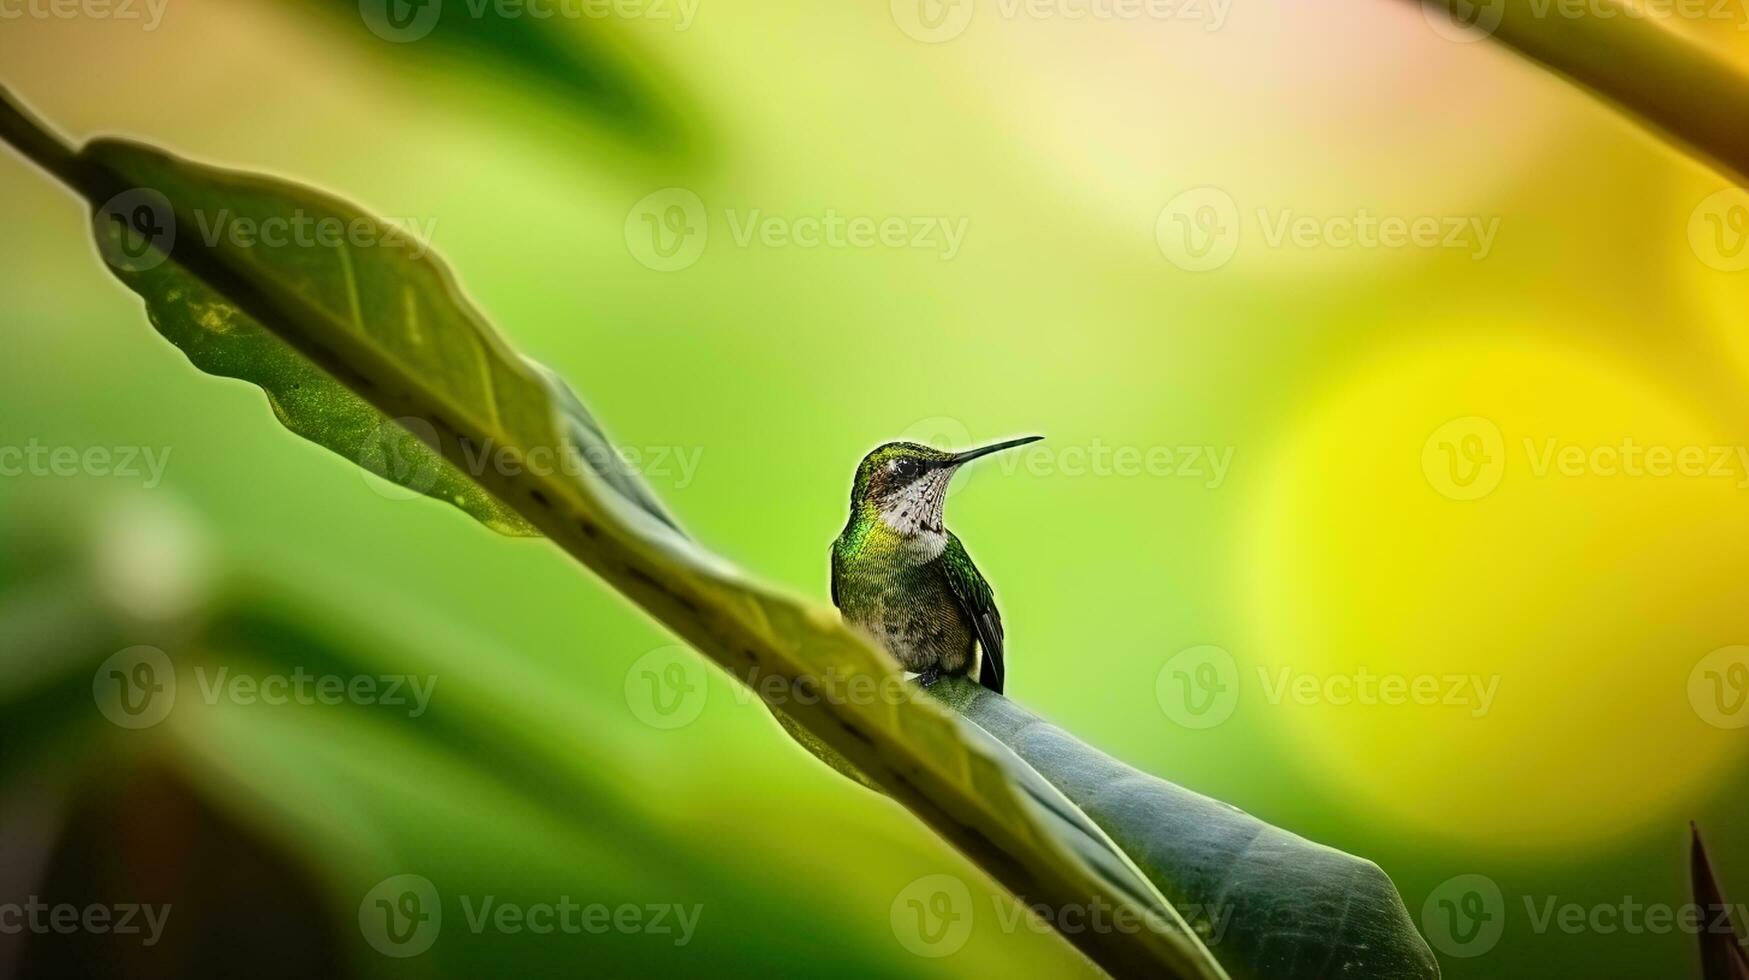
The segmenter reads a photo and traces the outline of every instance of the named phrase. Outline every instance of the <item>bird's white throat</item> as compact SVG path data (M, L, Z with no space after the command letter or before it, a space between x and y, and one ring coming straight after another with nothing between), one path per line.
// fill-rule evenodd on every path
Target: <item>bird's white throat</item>
M947 544L947 535L943 522L943 511L947 489L954 473L954 467L932 471L883 501L879 511L881 521L900 536L915 559L920 562L932 560L941 554Z

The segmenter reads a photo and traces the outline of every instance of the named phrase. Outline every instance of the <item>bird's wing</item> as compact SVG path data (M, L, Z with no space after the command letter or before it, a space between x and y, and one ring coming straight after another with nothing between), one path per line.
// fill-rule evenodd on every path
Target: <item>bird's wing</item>
M1005 677L1003 625L989 584L974 565L956 536L950 533L941 561L947 582L960 607L974 627L982 652L979 673L979 683L997 693L1003 692Z
M840 580L842 563L838 541L834 541L831 550L831 571L830 580L831 598L835 607L842 608L840 593Z

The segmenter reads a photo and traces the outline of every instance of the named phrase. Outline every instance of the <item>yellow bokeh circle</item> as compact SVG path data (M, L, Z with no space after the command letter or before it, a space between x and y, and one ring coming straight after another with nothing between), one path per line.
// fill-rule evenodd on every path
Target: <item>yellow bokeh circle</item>
M1680 821L1749 744L1691 696L1691 676L1709 652L1749 642L1749 547L1749 456L1686 406L1678 388L1590 347L1488 335L1397 351L1334 383L1272 453L1251 521L1243 584L1253 626L1236 648L1247 712L1261 712L1331 785L1359 808L1425 830L1508 849L1573 846Z

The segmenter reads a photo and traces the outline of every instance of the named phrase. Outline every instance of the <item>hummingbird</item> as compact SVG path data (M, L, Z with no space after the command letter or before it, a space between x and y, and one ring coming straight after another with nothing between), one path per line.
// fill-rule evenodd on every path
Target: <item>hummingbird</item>
M1043 436L1028 436L962 452L948 452L909 442L892 442L879 446L862 459L854 478L848 523L832 546L831 597L846 621L867 631L927 688L944 675L969 675L976 666L979 683L997 693L1004 691L1004 628L990 587L957 537L943 526L943 512L949 482L962 465L994 453L1039 441Z

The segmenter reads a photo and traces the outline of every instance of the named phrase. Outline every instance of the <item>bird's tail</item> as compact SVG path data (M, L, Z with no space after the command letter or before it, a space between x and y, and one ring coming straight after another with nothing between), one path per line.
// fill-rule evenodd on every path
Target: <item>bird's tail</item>
M979 675L978 680L981 685L998 694L1004 693L1004 679L1002 667L997 659L984 654L980 658Z

